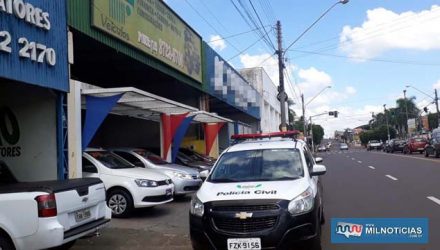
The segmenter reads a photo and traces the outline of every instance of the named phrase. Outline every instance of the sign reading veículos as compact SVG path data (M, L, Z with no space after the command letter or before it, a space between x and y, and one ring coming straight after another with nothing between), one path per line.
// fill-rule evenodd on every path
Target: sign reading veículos
M165 4L160 0L92 0L92 25L100 29L156 58L200 82L202 81L201 62L201 37L197 34L187 25Z

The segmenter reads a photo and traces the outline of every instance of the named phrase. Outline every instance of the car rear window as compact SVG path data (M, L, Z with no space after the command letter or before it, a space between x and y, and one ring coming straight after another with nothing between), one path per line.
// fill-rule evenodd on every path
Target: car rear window
M233 152L229 152L222 155L212 173L208 181L213 182L235 182L258 181L292 180L302 177L304 174L303 163L298 149L266 149L264 150L253 150Z

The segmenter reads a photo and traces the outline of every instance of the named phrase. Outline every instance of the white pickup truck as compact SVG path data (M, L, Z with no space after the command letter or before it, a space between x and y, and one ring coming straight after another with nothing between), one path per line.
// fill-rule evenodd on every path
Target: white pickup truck
M4 250L17 249L43 249L60 246L67 247L72 245L76 239L95 232L110 221L112 211L106 206L104 185L98 178L76 179L61 181L27 182L18 182L12 173L4 163L0 161L0 249Z

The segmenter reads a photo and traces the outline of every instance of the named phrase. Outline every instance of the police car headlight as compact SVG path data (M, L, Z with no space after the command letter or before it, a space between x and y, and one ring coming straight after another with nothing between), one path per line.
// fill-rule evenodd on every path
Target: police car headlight
M138 187L157 187L158 185L158 183L156 181L144 179L136 179L135 182L136 183Z
M308 212L313 208L314 203L314 199L312 190L309 186L309 188L290 202L288 206L288 210L292 215L296 215Z
M195 196L194 196L191 201L191 205L190 212L192 215L196 215L197 216L202 217L204 213L204 206L202 202Z

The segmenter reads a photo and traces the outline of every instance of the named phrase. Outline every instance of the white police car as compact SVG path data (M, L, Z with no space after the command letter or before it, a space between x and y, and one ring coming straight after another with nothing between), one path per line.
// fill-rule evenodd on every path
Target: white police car
M190 232L193 249L283 249L292 247L299 241L308 244L310 249L320 249L320 233L321 225L324 221L322 198L322 189L318 176L326 172L325 166L316 164L321 158L314 159L306 144L300 140L292 139L298 132L291 131L263 134L234 135L232 139L239 139L244 141L234 145L225 150L217 161L207 179L191 201L190 216Z

